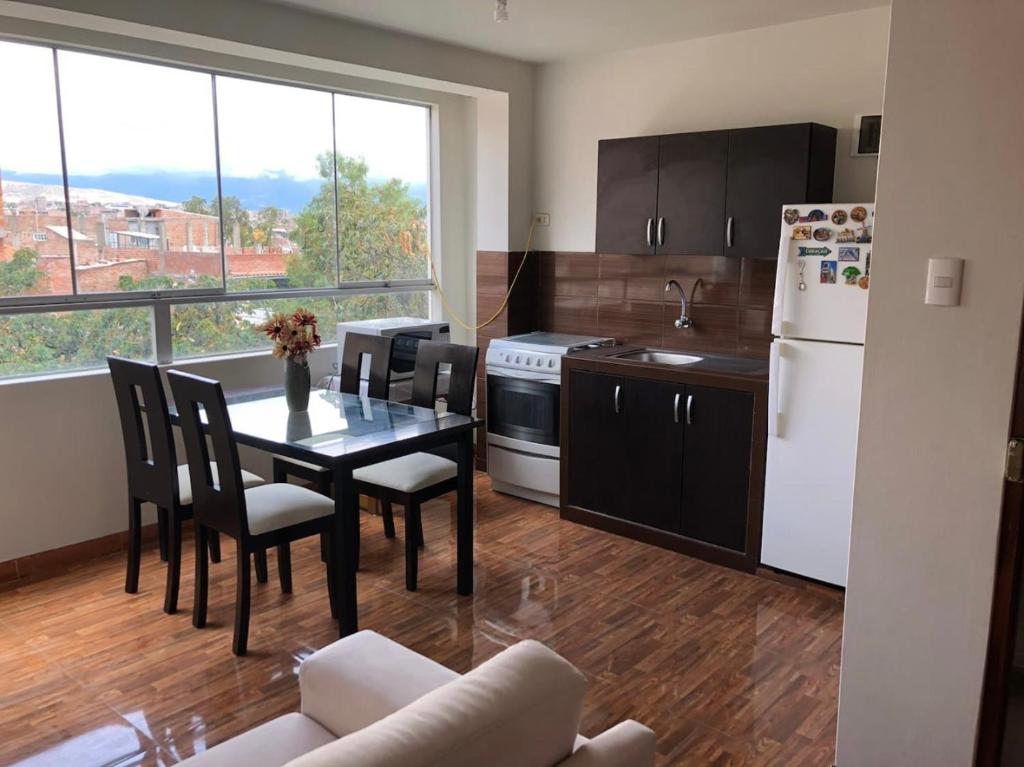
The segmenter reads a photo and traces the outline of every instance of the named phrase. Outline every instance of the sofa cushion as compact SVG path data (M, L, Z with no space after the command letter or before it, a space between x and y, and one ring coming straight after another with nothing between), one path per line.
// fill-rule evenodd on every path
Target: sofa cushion
M502 652L470 673L428 693L406 707L365 728L289 762L289 767L398 767L551 767L571 754L578 731L587 680L572 665L538 642L524 641Z
M653 767L655 762L656 740L652 730L632 720L626 720L588 740L582 738L578 740L574 753L568 758L560 763L559 767Z
M292 713L270 721L180 763L180 767L280 767L292 759L336 740L334 735L311 719L298 713Z
M339 640L316 652L302 663L299 673L302 713L312 718L339 737L346 735L374 723L411 703L425 694L459 677L457 673L373 631L365 630Z

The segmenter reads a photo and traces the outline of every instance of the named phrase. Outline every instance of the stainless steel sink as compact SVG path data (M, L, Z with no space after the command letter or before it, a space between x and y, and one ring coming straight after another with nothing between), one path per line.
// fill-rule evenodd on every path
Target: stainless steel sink
M619 355L616 356L621 359L626 359L644 362L656 363L674 365L687 365L696 363L702 361L703 357L685 354L647 350L640 350Z

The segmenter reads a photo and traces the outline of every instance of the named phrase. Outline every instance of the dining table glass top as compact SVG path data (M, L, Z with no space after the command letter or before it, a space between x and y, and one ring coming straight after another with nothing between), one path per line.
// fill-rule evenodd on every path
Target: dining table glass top
M476 419L453 413L440 413L428 408L323 389L314 389L311 393L307 412L290 413L282 389L256 392L225 393L232 429L239 442L246 444L270 443L291 448L296 452L307 453L310 460L336 458L375 447L436 432L474 424ZM177 411L171 406L172 417Z

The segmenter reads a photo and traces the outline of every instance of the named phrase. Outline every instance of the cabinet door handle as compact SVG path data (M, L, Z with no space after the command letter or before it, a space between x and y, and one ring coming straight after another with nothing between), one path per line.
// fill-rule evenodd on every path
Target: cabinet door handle
M680 422L680 409L679 409L681 397L679 393L674 394L673 411L674 422L677 424Z
M664 245L665 225L665 221L664 217L659 217L657 227L657 244L660 246Z
M693 422L693 395L688 395L686 405L686 424L690 426Z
M613 396L615 414L619 414L621 411L621 386L616 384L614 391L614 398Z
M648 247L652 247L654 243L653 242L653 219L648 217L646 227L646 242Z
M726 229L726 243L727 247L733 247L733 226L734 218L730 216L727 218Z

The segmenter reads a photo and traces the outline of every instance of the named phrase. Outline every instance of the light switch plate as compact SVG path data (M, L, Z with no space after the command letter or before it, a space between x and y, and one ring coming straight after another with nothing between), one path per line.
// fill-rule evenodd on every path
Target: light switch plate
M925 303L929 305L948 306L956 306L960 305L964 260L959 258L930 258L928 264L928 268L925 298Z

